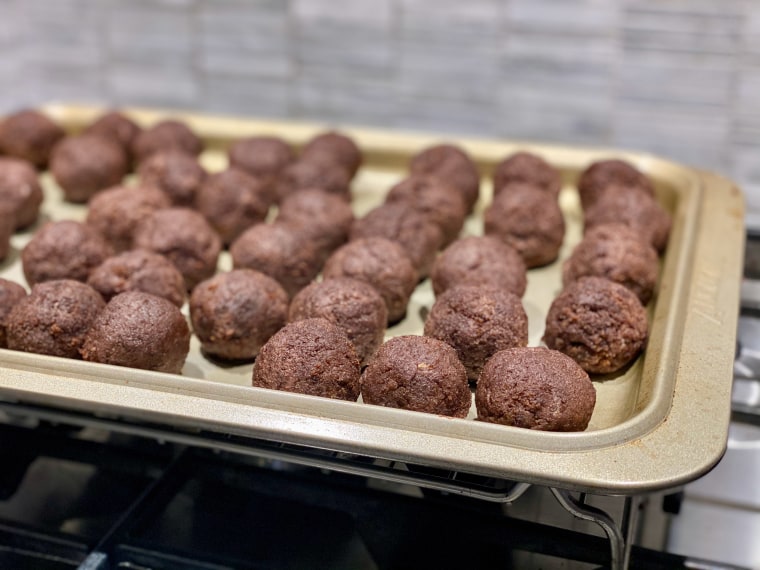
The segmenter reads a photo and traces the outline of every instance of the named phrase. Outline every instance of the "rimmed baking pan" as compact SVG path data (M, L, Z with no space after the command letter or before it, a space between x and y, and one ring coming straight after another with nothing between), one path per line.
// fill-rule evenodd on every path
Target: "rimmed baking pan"
M650 338L646 352L621 374L596 380L597 405L588 430L578 433L548 433L488 424L472 419L456 419L250 387L252 365L222 367L202 357L195 338L182 375L164 374L0 350L0 395L7 400L40 404L190 429L201 429L426 465L496 477L594 492L629 494L676 486L704 474L720 459L726 446L744 238L743 198L735 185L722 177L641 153L414 134L361 128L344 128L365 151L365 163L353 184L354 208L359 216L381 201L388 187L405 176L409 157L426 146L448 139L461 145L474 157L483 173L482 197L463 234L482 233L482 211L490 200L489 172L498 161L519 149L538 153L562 171L565 183L559 199L568 229L559 262L529 272L529 287L523 300L530 323L530 345L540 345L546 311L561 288L561 264L581 237L582 217L574 183L579 172L593 160L618 156L632 162L654 180L658 200L674 217L656 296L649 306ZM236 138L256 134L276 134L298 147L327 125L255 120L140 109L124 110L143 125L170 116L185 120L207 142L202 161L211 171L226 167L225 147ZM388 336L421 333L424 315L434 301L429 281L416 289L404 321L388 330ZM85 207L66 203L49 174L42 175L46 196L42 211L45 219L85 219ZM103 109L70 105L50 105L42 109L69 131L79 131L101 113ZM18 254L33 230L13 236L11 257L0 266L0 275L24 283ZM222 255L219 270L230 268L229 257Z

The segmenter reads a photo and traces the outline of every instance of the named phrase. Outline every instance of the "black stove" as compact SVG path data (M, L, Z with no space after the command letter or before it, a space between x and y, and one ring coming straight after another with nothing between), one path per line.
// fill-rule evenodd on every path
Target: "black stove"
M471 477L452 482L450 473L406 465L410 480L447 482L446 492L406 483L389 483L387 473L370 459L350 458L377 471L374 477L346 473L341 458L316 450L289 449L257 442L210 440L202 445L189 445L92 426L82 427L74 416L71 423L38 419L55 415L50 410L24 408L19 416L9 404L0 411L3 461L0 473L0 568L40 570L66 569L97 570L126 569L138 570L300 568L356 569L435 568L607 568L610 560L609 540L601 533L591 533L519 517L494 496L508 497L519 484ZM695 566L695 560L633 545L630 552L630 568L718 568L730 566ZM333 458L335 469L307 466L309 453ZM515 504L533 501L543 489L531 487ZM267 458L276 452L297 462ZM249 442L252 454L238 452ZM234 444L236 451L223 451Z

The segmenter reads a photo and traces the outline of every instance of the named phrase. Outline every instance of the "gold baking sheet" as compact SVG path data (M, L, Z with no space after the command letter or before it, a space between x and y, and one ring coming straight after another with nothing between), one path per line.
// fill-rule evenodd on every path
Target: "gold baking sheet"
M529 320L531 346L540 345L546 310L561 288L561 265L581 236L582 218L574 184L578 172L595 159L617 156L630 160L654 180L659 200L673 215L673 231L662 264L658 293L649 306L650 336L647 352L621 374L594 378L598 402L586 433L546 433L474 422L475 407L465 420L251 388L252 364L226 367L205 360L194 337L182 376L135 370L0 350L0 393L5 398L190 428L201 428L531 482L601 492L630 493L674 486L701 475L719 460L724 450L730 413L730 392L744 235L742 194L723 178L640 153L424 135L366 129L341 128L355 138L365 152L365 163L352 184L355 212L360 216L382 200L387 188L405 176L409 157L423 147L448 139L467 148L484 173L480 200L462 235L482 233L482 212L490 200L489 172L499 160L520 148L538 153L561 170L566 183L559 198L568 229L558 263L528 272L528 289L523 301ZM208 144L201 161L211 171L226 167L224 149L233 139L254 134L275 134L298 146L329 125L261 121L129 108L126 112L145 125L168 115L186 120ZM424 316L434 300L428 280L417 287L403 322L389 329L386 335L421 334ZM65 203L48 172L42 175L46 195L42 219L84 219L85 207ZM80 130L103 110L69 105L50 105L44 109L70 132ZM35 229L13 236L11 257L0 265L0 275L24 283L18 254ZM219 270L231 268L227 253L220 258Z

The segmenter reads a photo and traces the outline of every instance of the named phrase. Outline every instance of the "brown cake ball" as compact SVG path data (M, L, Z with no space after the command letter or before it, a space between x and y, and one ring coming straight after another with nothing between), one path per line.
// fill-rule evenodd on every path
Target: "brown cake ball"
M633 187L643 191L654 198L654 189L650 179L631 164L621 159L609 159L594 162L581 173L578 183L578 189L582 206L585 211L595 203L608 186L613 185Z
M139 133L134 140L132 150L135 159L140 163L151 155L161 151L176 150L195 156L199 155L203 149L203 144L199 137L183 122L171 119L160 121Z
M435 176L458 189L465 201L468 212L472 210L479 196L480 177L476 165L468 155L459 147L449 144L440 144L425 149L414 156L410 163L410 174L427 174Z
M604 277L627 287L637 295L642 304L646 305L652 297L657 281L659 269L657 251L634 231L622 224L603 224L590 229L573 251L572 255L563 263L563 286L582 277L589 276Z
M8 316L10 312L27 294L26 290L20 285L12 281L0 278L0 348L7 348L7 336Z
M137 249L145 249L165 255L177 268L183 276L187 290L191 291L195 285L213 275L216 270L217 260L222 247L220 238L200 213L186 208L169 208L154 211L139 224L134 235L133 246Z
M560 352L541 347L503 349L493 355L485 365L478 381L475 398L478 420L493 423L537 430L552 431L582 431L586 429L591 418L596 402L596 391L587 373L570 358Z
M515 183L509 186L509 191L502 192L495 196L492 203L486 210L484 216L485 234L497 237L518 251L528 268L538 267L551 263L557 259L564 238L565 228L564 219L556 198L548 192L542 191L531 185Z
M64 131L48 117L36 110L22 110L6 117L0 124L0 153L13 157L23 159L28 161L38 168L44 168L48 163L52 149L58 141L64 137Z
M194 332L200 339L204 353L224 360L250 360L256 357L269 338L286 324L288 305L288 295L277 281L262 273L248 269L239 269L217 275L199 284L192 292L189 305Z
M567 354L589 373L605 374L620 370L635 358L644 347L648 333L647 315L644 307L633 292L621 285L601 277L584 277L568 285L552 304L547 315L544 341L548 347Z
M265 179L275 179L284 167L295 161L295 155L290 145L280 138L273 136L255 136L239 140L232 144L228 151L229 162L230 166L241 169L254 176Z
M68 220L49 222L38 230L24 248L21 255L23 271L28 284L32 286L41 282L62 279L70 279L85 282L91 270L101 264L105 259L113 254L113 250L104 238L93 228L83 223Z
M354 346L361 363L366 364L382 342L387 324L387 308L382 297L370 284L356 279L346 277L329 279L325 281L312 283L297 294L290 304L288 316L289 322L311 318L325 318L340 327L346 334Z
M180 374L190 347L190 331L186 320L178 308L166 299L138 291L130 291L118 295L111 300L96 318L86 335L80 352L85 361Z
M292 322L273 335L260 351L253 370L253 386L356 402L360 389L360 364L354 348L342 330L336 325L325 319L316 318Z
M338 195L349 202L350 198L350 187L351 175L343 166L331 160L323 160L312 156L310 160L300 160L290 164L281 171L277 184L277 201L281 202L290 195L302 189L309 188L320 188L330 193Z
M79 349L84 341L85 335L106 304L96 291L87 285L78 281L64 279L49 281L34 285L29 295L21 298L11 310L6 321L7 325L6 329L8 348L21 351L76 359L80 358Z
M321 154L330 155L334 161L343 166L349 173L352 178L355 175L359 168L363 160L362 153L358 146L351 138L344 134L334 131L329 131L317 135L310 140L303 148L301 154L302 159L309 160L315 155Z
M153 212L170 206L170 201L164 193L154 187L139 185L141 186L116 186L98 193L90 200L86 223L97 230L109 243L115 251L125 251L132 247L134 234L138 225Z
M468 378L472 381L477 381L484 364L495 353L506 348L526 346L528 342L528 322L526 314L519 297L506 291L480 286L460 286L449 289L438 297L432 307L424 326L424 335L446 342L456 350L467 371Z
M467 213L467 207L461 194L452 186L434 176L424 175L411 175L391 188L386 197L386 203L402 203L407 207L423 214L440 228L443 233L445 247L457 238L463 226Z
M584 212L584 229L587 231L596 226L609 223L620 223L629 227L643 239L648 241L660 253L664 251L667 245L671 226L671 218L667 211L645 192L629 187L613 185L608 187L595 203Z
M173 205L183 207L193 207L199 189L206 178L207 174L194 155L175 149L154 153L139 164L138 174L141 184L148 186L153 186L163 191L169 198Z
M439 255L432 268L431 277L433 289L436 296L453 287L463 285L480 285L492 287L513 293L519 297L524 295L527 285L527 271L523 259L515 249L493 236L469 236L456 241Z
M130 165L133 159L132 148L135 139L142 130L134 121L119 111L113 110L103 114L87 127L84 132L88 134L99 135L119 144L127 155Z
M279 205L278 215L276 221L290 226L306 240L311 241L320 252L324 260L338 247L346 242L354 219L353 211L349 203L337 195L329 193L319 188L312 188L298 191L284 199Z
M444 342L424 336L399 336L389 340L381 346L363 373L360 381L363 403L461 418L467 416L471 403L471 395L466 372L454 349Z
M36 172L31 164L25 160L8 157L0 157L0 203L7 205L14 213L14 229L23 229L33 224L37 219L43 199L43 192Z
M384 299L388 312L388 323L392 324L402 319L406 312L406 308L417 281L417 273L406 251L398 243L382 238L367 238L352 241L335 251L325 263L322 274L325 280L338 277L352 277L368 283L374 287Z
M229 245L248 228L265 220L271 201L271 194L266 182L236 168L231 168L208 176L199 188L195 201L196 208L208 221L221 238L225 245Z
M303 238L287 225L276 223L274 224L259 224L248 229L231 245L230 250L234 267L254 269L270 276L280 283L290 298L313 280L319 272L322 260L314 245Z
M174 265L163 255L145 250L129 250L109 258L91 271L87 283L100 293L105 300L109 301L118 294L129 291L140 291L165 298L178 307L183 305L185 297L185 284L182 275Z
M443 242L443 235L439 227L431 222L429 218L403 203L386 203L373 209L361 219L357 219L352 226L350 240L378 237L385 238L398 243L402 246L409 256L417 272L418 279L423 279L428 276L437 252Z
M66 200L75 203L86 203L96 192L121 183L128 170L128 163L126 154L119 144L97 135L84 134L64 138L53 149L50 160L50 169L55 179L63 191Z
M521 151L511 155L497 165L494 172L494 194L499 193L506 186L516 183L524 183L531 184L545 190L553 195L558 196L562 186L561 173L539 156L525 151Z

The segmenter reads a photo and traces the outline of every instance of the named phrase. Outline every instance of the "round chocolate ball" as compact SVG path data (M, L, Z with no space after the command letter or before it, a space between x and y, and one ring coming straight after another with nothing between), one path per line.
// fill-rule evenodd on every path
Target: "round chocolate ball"
M340 327L346 334L354 346L361 363L366 364L382 342L387 322L387 308L382 297L369 283L355 279L346 277L329 279L325 281L312 283L301 291L292 299L288 314L289 322L311 318L325 318Z
M132 147L137 136L143 130L134 121L124 114L116 110L112 110L105 113L100 116L84 130L85 133L90 134L99 135L119 144L127 155L130 165L133 159Z
M56 181L63 191L66 200L75 203L84 203L101 190L121 183L128 170L127 156L121 146L116 142L97 135L85 134L63 138L54 148L50 160L50 169Z
M27 294L26 290L20 285L12 281L0 277L0 348L7 348L7 336L8 316L10 312Z
M409 256L417 272L418 279L423 279L428 276L437 251L443 242L443 234L440 228L435 224L428 217L400 202L383 204L373 209L362 218L355 220L350 233L350 240L378 237L391 240L402 246Z
M495 167L493 178L494 195L501 192L503 188L514 183L524 183L531 184L549 192L554 196L558 196L562 186L561 173L539 156L525 151L521 151L513 154L506 158Z
M231 145L228 151L229 162L230 166L241 169L254 176L264 179L275 179L283 169L295 160L295 155L290 145L278 137L272 136L254 136L237 141Z
M208 175L199 162L196 156L177 149L164 150L153 154L140 163L138 170L138 174L141 184L148 186L153 186L163 191L169 198L174 206L185 207L193 207L199 189Z
M212 227L219 235L225 245L229 245L248 228L265 220L271 201L267 183L237 168L231 168L207 177L198 190L195 200L196 209L206 218Z
M7 316L6 327L8 349L76 359L80 358L79 350L83 343L87 332L105 306L105 302L97 292L89 286L78 281L65 279L44 282L33 286L30 294L20 299Z
M68 220L49 222L38 230L24 248L21 255L23 271L27 282L30 286L41 282L62 279L70 279L85 282L92 270L113 254L113 250L106 240L93 228L83 223Z
M292 228L306 240L313 243L323 259L327 258L334 250L346 242L354 219L353 211L349 203L340 197L318 188L300 190L284 199L279 205L276 222L286 224Z
M544 341L548 347L567 354L589 373L604 374L618 371L632 361L644 348L648 334L647 316L644 307L634 293L622 285L601 277L584 277L568 285L552 304L547 314Z
M341 196L345 200L350 200L350 173L340 164L327 160L318 160L312 156L311 160L299 160L290 164L281 171L277 184L277 201L281 202L290 195L300 190L308 188L320 188L327 192Z
M449 289L438 297L432 307L424 326L424 334L447 343L455 349L466 369L469 380L477 381L485 362L495 353L506 348L526 346L528 342L528 319L519 297L506 291L482 286L460 286Z
M336 325L325 319L316 318L292 322L273 335L260 351L253 370L253 386L356 402L360 389L360 364L354 348L343 331Z
M139 133L134 140L132 151L137 161L141 162L156 152L174 149L196 156L202 152L203 144L197 135L182 121L171 119L160 121Z
M288 297L286 292L275 280L260 272L248 269L240 269L218 274L195 287L190 298L190 314L195 334L200 340L204 353L225 360L249 360L255 358L268 339L286 324Z
M384 299L388 312L388 323L392 324L402 319L406 313L406 308L417 281L417 273L406 251L398 243L382 238L369 238L352 241L335 251L326 262L323 269L323 276L325 280L338 277L352 277L368 283L374 287Z
M26 160L38 168L44 168L48 163L52 149L65 133L58 125L45 115L35 110L22 110L6 117L0 124L0 153L13 157Z
M317 135L307 142L302 150L301 155L302 159L309 160L314 156L320 154L330 155L334 161L343 166L349 173L352 178L355 175L359 168L363 160L361 151L356 143L351 138L344 134L334 131L329 131Z
M132 247L134 235L137 227L144 219L157 210L170 207L170 202L167 196L155 187L142 186L116 186L98 193L90 200L87 216L87 224L97 230L109 243L115 251L126 251Z
M381 346L363 373L360 381L363 403L461 418L467 417L471 404L471 395L466 372L454 349L444 342L424 336L399 336L389 340Z
M141 291L165 298L178 307L183 305L185 297L185 284L182 275L174 265L164 256L150 251L137 249L126 251L107 259L91 271L87 283L100 293L107 302L120 293L131 291Z
M556 198L552 195L531 185L514 183L510 185L508 191L504 191L495 196L492 203L486 210L484 216L485 234L497 237L518 251L528 268L538 267L551 263L557 259L564 238L565 228L564 219Z
M222 246L220 238L200 213L186 208L169 208L155 211L142 221L136 229L133 242L134 248L146 249L166 256L177 268L183 276L187 290L191 291L195 285L215 274L218 259Z
M40 207L43 201L43 192L37 174L31 163L25 160L8 157L0 157L0 203L4 204L13 210L14 220L14 229L23 229L33 224L38 218Z
M178 308L166 299L138 291L130 291L118 295L111 300L96 318L87 333L80 351L83 359L91 362L180 374L190 347L190 331L186 320Z
M626 225L648 242L659 252L663 252L667 246L671 225L671 218L667 211L661 206L647 193L636 187L630 186L610 185L598 198L595 203L584 212L585 231L598 225L610 223L620 223Z
M410 160L410 174L427 174L435 176L455 187L462 195L467 207L468 212L472 210L479 197L480 176L475 164L466 152L457 146L450 144L440 144L422 150Z
M591 418L596 402L596 391L587 373L570 358L560 352L541 347L503 349L493 355L483 368L475 393L475 402L479 420L487 422L536 430L553 431L582 431L586 429Z
M443 233L443 246L448 245L457 238L463 226L467 213L467 207L461 194L453 187L433 176L425 175L411 175L391 188L386 197L386 203L402 203L407 207L423 214L440 228Z
M657 251L646 241L641 239L640 235L625 225L612 223L595 226L588 231L563 265L563 285L565 286L581 277L592 276L604 277L625 286L634 292L645 306L652 297L657 281L659 269Z
M581 173L578 183L578 189L582 206L584 210L592 206L610 185L634 187L654 197L654 188L648 177L627 161L616 159L608 159L594 162Z
M319 274L322 260L314 245L305 240L288 226L280 223L259 224L248 229L233 243L230 249L234 268L254 269L270 276L280 283L291 298Z
M434 292L436 296L453 287L461 285L483 285L511 292L519 297L523 296L527 287L527 271L523 259L515 249L493 236L469 236L455 241L438 256L432 268L431 279Z

